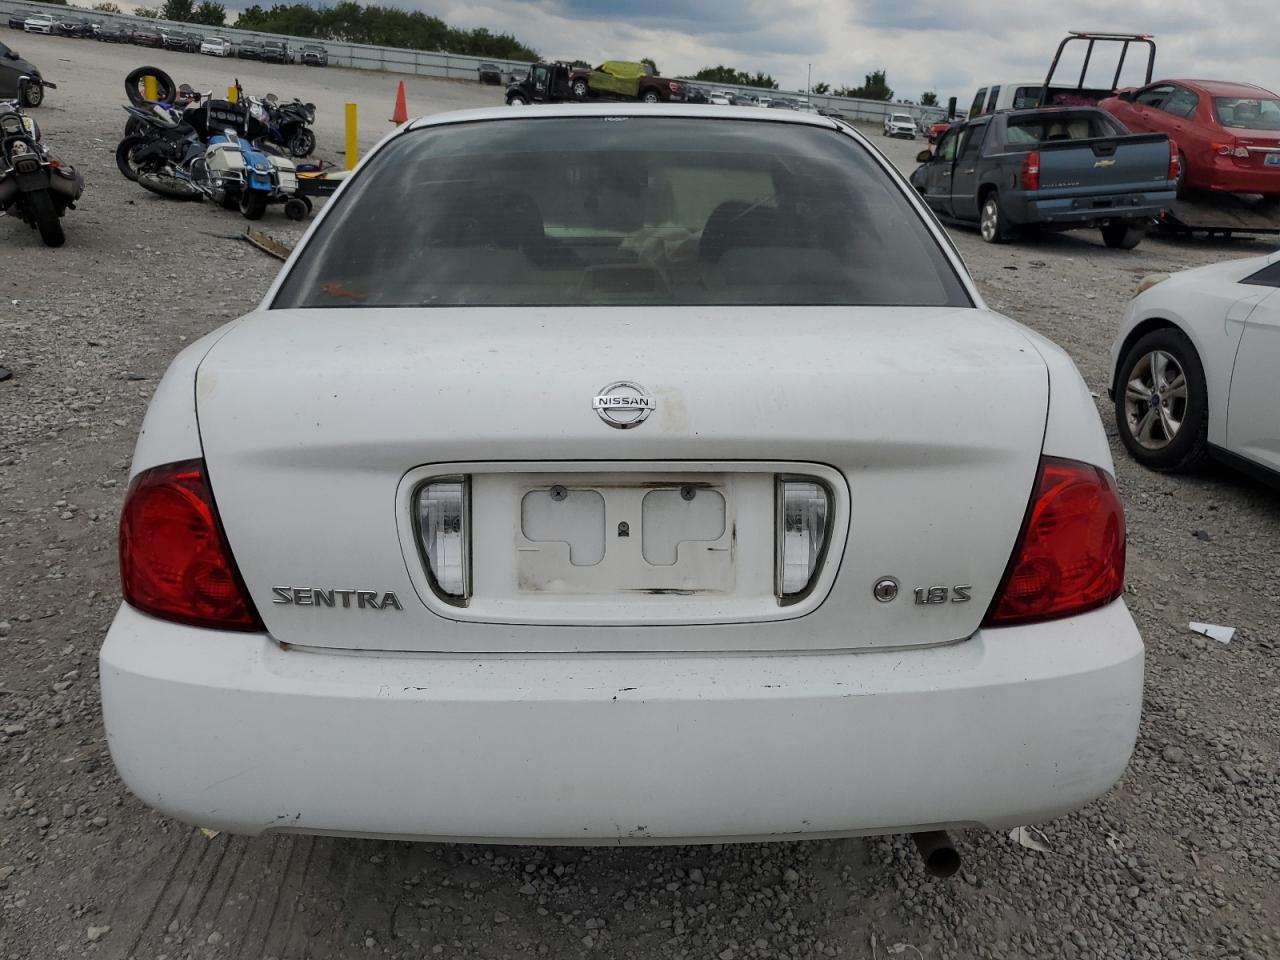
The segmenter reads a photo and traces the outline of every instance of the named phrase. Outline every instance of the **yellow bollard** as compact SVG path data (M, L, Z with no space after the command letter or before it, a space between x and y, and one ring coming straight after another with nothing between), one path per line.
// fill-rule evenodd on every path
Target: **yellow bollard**
M358 158L357 129L357 104L348 102L345 106L345 166L348 171L356 166Z
M235 85L229 85L227 93L227 100L233 103L238 101L237 88Z
M156 101L158 98L157 83L156 77L152 75L147 75L143 77L144 91L144 98L149 101Z

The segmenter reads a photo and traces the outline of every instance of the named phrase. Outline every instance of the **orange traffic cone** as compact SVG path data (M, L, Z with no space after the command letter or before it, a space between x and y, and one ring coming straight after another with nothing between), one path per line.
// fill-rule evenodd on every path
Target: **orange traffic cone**
M408 119L404 81L400 80L398 86L393 114L390 121L398 126L404 124Z

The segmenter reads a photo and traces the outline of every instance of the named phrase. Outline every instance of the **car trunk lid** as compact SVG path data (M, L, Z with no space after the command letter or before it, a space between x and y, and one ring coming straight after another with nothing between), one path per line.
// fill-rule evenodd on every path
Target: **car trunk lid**
M664 309L340 309L261 312L245 318L215 345L197 373L197 412L212 488L235 558L270 633L288 643L354 649L482 652L836 649L950 642L975 631L1009 561L1034 479L1046 417L1048 386L1043 360L1014 323L975 308L681 308ZM438 604L425 584L411 498L421 483L440 475L471 475L474 596L466 608ZM798 608L780 606L772 595L776 516L772 493L776 475L817 477L834 499L821 587ZM546 531L551 487L559 485L597 554L599 517L608 517L605 553L631 550L630 560L601 573L594 555L575 565L569 557L578 533ZM641 384L658 403L648 420L634 429L612 429L593 408L593 396L620 379ZM519 552L560 540L565 553L522 568ZM884 577L900 583L897 600L879 602L871 590ZM636 538L618 540L617 512L632 509ZM701 561L681 567L683 550L704 551ZM690 502L677 495L688 485L704 498Z

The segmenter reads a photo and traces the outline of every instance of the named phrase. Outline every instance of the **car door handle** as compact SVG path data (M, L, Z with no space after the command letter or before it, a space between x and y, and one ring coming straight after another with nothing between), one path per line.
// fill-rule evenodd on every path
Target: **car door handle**
M967 168L969 169L962 170L961 173L966 174L972 174L976 172L976 168Z

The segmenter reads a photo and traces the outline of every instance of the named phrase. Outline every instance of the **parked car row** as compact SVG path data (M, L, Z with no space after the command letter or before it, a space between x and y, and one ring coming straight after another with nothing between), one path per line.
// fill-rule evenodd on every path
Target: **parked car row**
M235 42L222 36L207 36L189 31L147 24L115 24L69 13L49 14L19 9L8 14L8 27L26 32L82 38L93 38L103 42L126 43L146 47L222 57L231 57L273 63L327 66L329 62L328 50L322 43L305 43L293 51L285 41L272 40Z

